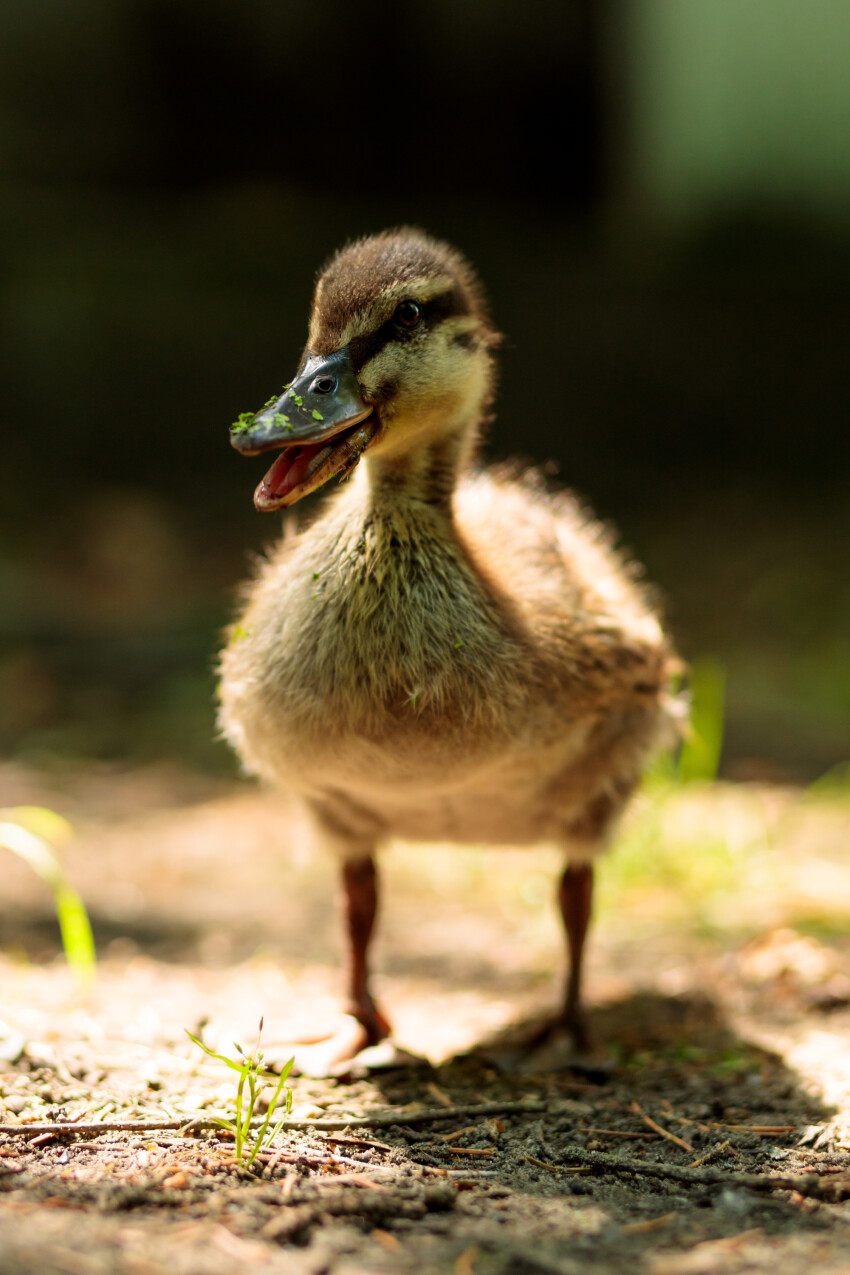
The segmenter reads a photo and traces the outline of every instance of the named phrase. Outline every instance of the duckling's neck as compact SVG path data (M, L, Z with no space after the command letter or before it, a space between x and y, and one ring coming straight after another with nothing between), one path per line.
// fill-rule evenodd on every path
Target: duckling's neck
M450 511L453 492L469 448L463 448L463 440L452 435L432 440L413 449L386 456L367 457L365 468L370 508L377 510L404 503L416 503L430 506L436 510Z
M477 442L478 412L468 417L461 417L442 429L411 432L404 444L378 449L364 458L366 497L370 511L377 512L401 505L419 504L450 516L453 493L461 475L469 464Z

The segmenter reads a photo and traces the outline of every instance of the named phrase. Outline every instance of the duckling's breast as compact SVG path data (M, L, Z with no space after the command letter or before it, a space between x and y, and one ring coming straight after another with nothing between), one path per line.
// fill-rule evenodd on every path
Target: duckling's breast
M308 531L284 545L259 578L222 659L221 723L249 770L303 795L329 825L412 838L524 843L606 822L594 811L618 809L671 720L666 704L669 655L657 623L614 560L600 550L591 530L527 503L517 493L485 490L488 535L476 532L473 508L460 529L424 505L363 515L347 493ZM510 533L498 540L495 507Z
M221 719L225 732L251 771L300 788L314 785L316 776L367 769L394 783L463 763L467 767L503 750L520 720L533 721L534 680L508 616L503 614L438 518L424 508L415 519L395 512L352 524L337 508L271 562L259 581L221 659Z

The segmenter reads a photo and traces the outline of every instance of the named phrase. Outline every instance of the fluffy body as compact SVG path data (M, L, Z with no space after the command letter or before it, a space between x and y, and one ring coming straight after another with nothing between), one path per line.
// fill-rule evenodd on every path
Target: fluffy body
M373 850L385 838L524 845L549 840L562 846L567 860L558 891L569 960L563 1009L553 1028L582 1051L589 1041L581 1009L582 956L591 909L594 858L604 847L654 748L674 738L678 708L672 689L677 664L647 593L602 529L566 493L552 494L534 474L473 469L474 452L494 387L493 350L498 341L472 270L454 250L416 231L401 230L359 241L340 252L319 275L298 383L306 394L327 394L341 432L341 444L320 452L284 452L258 489L261 509L293 503L314 488L304 457L323 457L315 485L355 463L357 470L308 527L288 534L260 571L221 659L221 724L248 769L302 797L324 842L341 856L349 1020L308 1066L323 1074L391 1030L369 987L368 953L379 898ZM292 386L270 411L285 409Z
M524 844L554 839L574 862L589 859L604 846L654 747L673 738L676 709L669 686L675 662L647 596L597 525L566 494L552 495L533 477L517 478L504 471L468 475L447 502L421 499L405 483L376 483L361 469L309 528L287 537L263 568L222 658L222 725L249 770L303 797L333 848L356 859L384 837Z

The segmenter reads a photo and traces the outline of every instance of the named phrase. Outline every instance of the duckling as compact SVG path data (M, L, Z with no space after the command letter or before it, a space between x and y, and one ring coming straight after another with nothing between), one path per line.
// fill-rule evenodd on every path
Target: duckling
M388 1036L390 1027L370 988L368 953L379 899L375 849L386 838L526 845L549 841L563 848L565 865L558 892L568 954L566 988L557 1024L574 1051L588 1048L581 989L583 955L592 902L593 868L654 750L674 738L679 710L673 687L679 664L638 574L568 492L550 492L540 477L515 467L478 469L474 457L493 396L495 348L499 340L476 276L459 252L416 229L402 228L359 240L340 250L317 276L306 347L295 378L257 414L246 414L232 428L232 443L243 455L280 451L253 495L258 511L286 510L336 476L348 477L308 527L287 534L259 572L221 658L220 721L247 770L298 795L323 840L340 860L347 957L347 1020L319 1067L326 1070Z

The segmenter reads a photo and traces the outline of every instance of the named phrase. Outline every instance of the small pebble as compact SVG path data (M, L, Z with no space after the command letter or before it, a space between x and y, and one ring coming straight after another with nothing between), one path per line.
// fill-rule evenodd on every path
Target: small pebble
M741 1191L726 1186L722 1191L717 1202L719 1207L728 1214L737 1217L744 1217L752 1211L754 1204L752 1197Z

